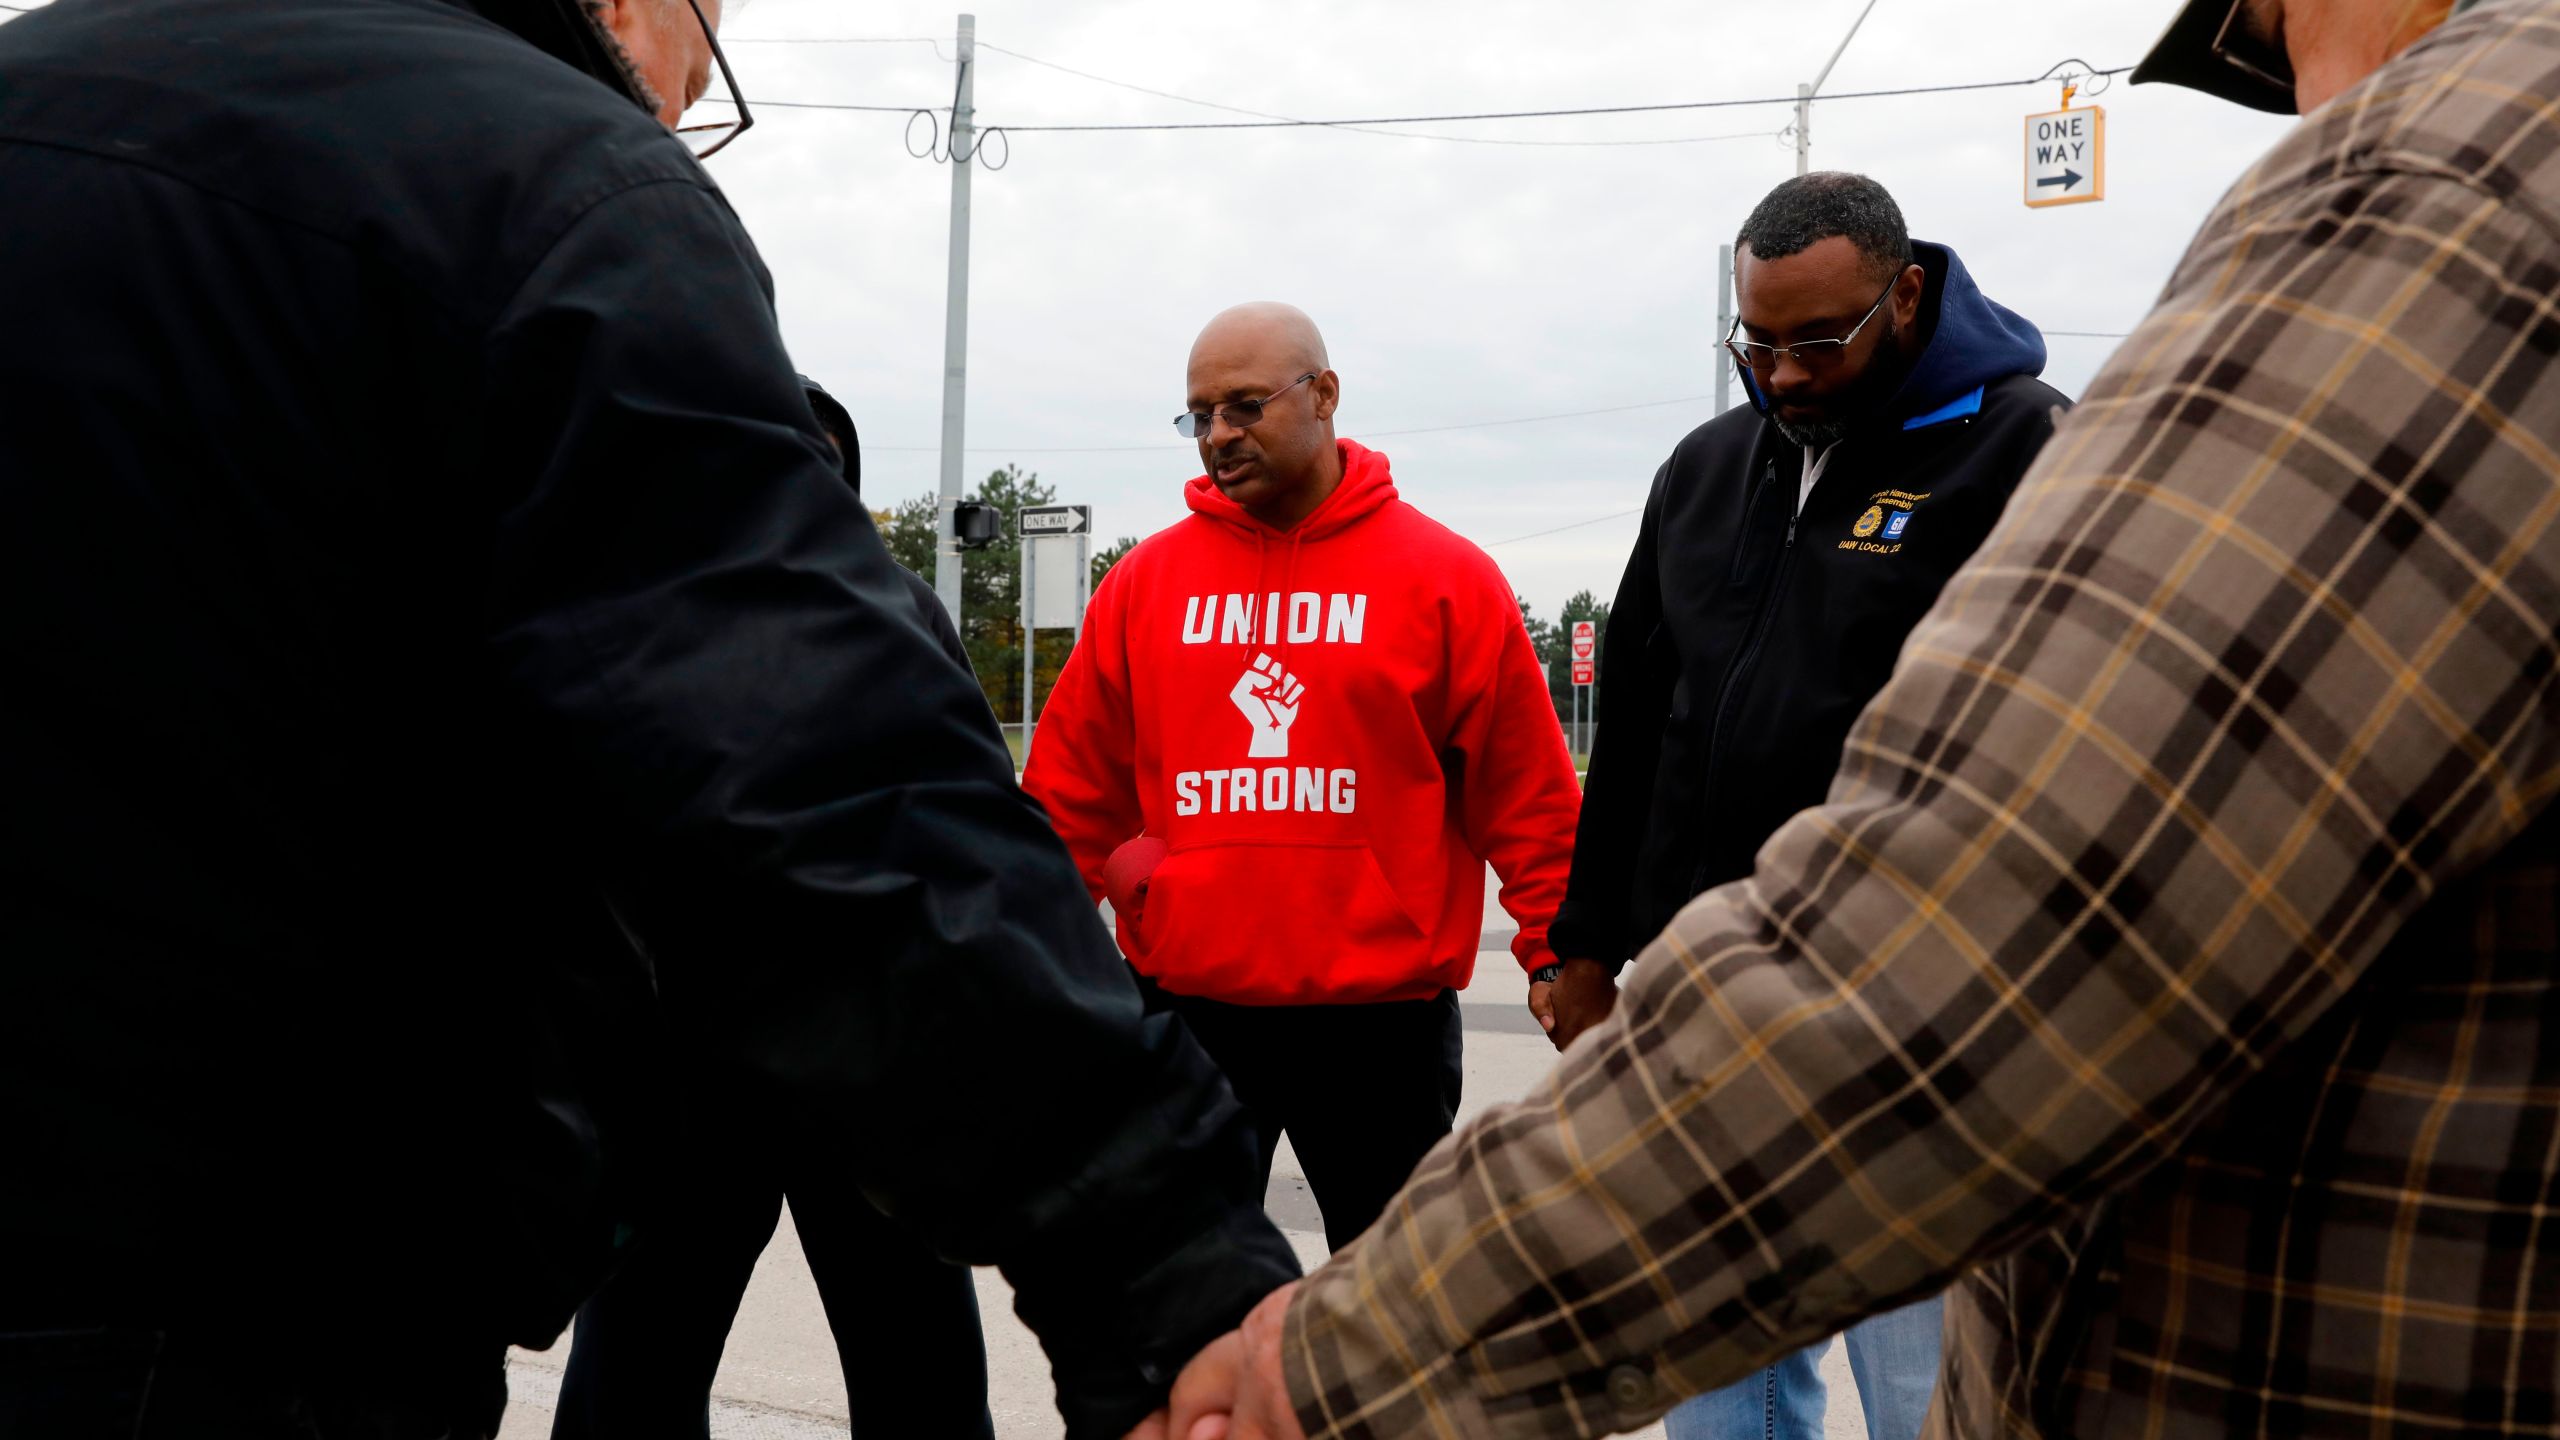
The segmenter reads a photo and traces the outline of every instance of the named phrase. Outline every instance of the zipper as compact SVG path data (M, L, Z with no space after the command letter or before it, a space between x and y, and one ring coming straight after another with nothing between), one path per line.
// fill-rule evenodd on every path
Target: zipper
M1728 714L1760 652L1789 577L1802 506L1792 507L1777 563L1759 599L1744 645L1719 686L1710 726L1702 809L1711 810L1721 772L1721 751ZM1691 893L1699 893L1707 870L1703 860L1692 876ZM1771 461L1768 480L1775 481L1775 463Z

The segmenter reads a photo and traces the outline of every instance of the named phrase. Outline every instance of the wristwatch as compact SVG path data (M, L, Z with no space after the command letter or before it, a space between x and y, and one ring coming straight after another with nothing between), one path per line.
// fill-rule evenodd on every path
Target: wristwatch
M1531 983L1552 983L1560 977L1563 967L1561 962L1553 962L1532 970L1528 977Z

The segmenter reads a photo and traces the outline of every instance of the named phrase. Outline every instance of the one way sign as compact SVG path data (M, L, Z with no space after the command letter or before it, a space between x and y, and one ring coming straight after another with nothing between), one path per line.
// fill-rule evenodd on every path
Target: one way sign
M2105 199L2105 113L2102 107L2084 107L2026 117L2024 135L2025 205L2034 208L2098 201Z

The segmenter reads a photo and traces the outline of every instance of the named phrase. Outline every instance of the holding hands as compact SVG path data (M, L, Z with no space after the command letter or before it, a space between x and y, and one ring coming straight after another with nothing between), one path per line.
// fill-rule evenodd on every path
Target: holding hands
M1238 1329L1207 1346L1177 1377L1169 1404L1130 1433L1126 1440L1306 1440L1287 1394L1281 1363L1281 1345L1287 1309L1298 1285L1294 1282L1277 1289L1252 1310Z
M1562 961L1552 982L1532 982L1529 1006L1559 1053L1567 1049L1582 1033L1606 1019L1614 1008L1618 994L1617 978L1609 969L1592 960L1578 958Z

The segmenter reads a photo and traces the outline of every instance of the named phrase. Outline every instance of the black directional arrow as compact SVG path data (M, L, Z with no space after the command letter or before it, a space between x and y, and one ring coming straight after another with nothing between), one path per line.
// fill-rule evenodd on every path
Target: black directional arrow
M2045 188L2058 186L2066 189L2076 187L2085 177L2078 172L2066 168L2062 175L2042 178L2034 181L2036 188Z

